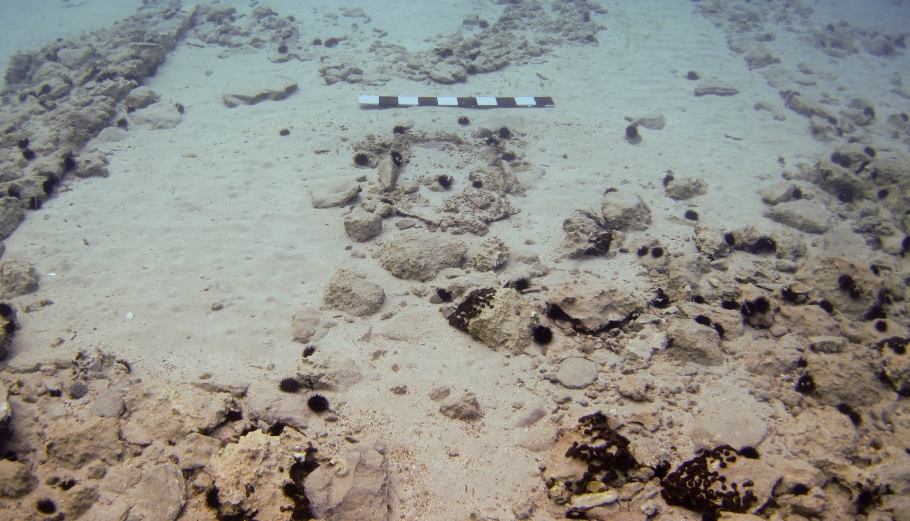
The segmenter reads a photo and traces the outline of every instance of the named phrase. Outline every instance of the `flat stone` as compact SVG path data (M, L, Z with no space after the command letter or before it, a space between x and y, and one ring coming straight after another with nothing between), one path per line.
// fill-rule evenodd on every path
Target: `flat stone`
M827 232L832 214L828 210L818 203L803 199L780 203L764 212L764 216L779 223L804 232L814 234L821 234Z
M362 189L360 184L355 181L349 180L335 183L328 186L310 189L310 195L313 208L322 209L336 207L343 205L360 193Z
M291 78L281 76L269 78L265 78L253 75L253 79L247 85L242 85L231 91L222 95L223 102L230 108L236 107L242 104L251 105L267 100L280 100L284 99L297 90L298 86L297 82Z
M706 407L704 411L695 418L690 431L690 438L697 447L710 449L719 445L727 444L737 449L745 447L756 447L764 440L768 432L767 425L762 421L760 411L757 410L756 403L745 403L741 401L732 403L728 402L718 407Z
M565 359L561 362L556 374L558 382L567 388L580 389L590 386L597 378L598 371L597 365L589 360L581 358L574 357Z

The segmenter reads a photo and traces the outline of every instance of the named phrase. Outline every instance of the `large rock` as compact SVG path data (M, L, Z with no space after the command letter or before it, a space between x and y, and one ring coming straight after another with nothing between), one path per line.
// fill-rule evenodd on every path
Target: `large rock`
M385 295L384 290L378 285L367 280L365 275L361 275L345 269L340 269L335 274L324 291L323 300L325 304L335 309L360 317L371 315L377 312L384 301Z
M342 458L333 458L337 465L332 466L322 465L306 477L304 485L306 495L310 502L309 508L314 517L323 521L387 521L390 514L388 472L385 456L372 449L363 448L345 454ZM260 513L259 517L265 519Z
M602 199L602 212L605 224L608 228L629 231L647 229L651 222L651 210L640 196L618 191L609 191Z
M383 244L380 259L381 266L397 278L408 280L418 280L424 282L433 280L441 269L459 267L463 257L467 251L465 243L442 234L433 234L424 230L410 229L395 235Z
M807 233L818 234L825 233L828 229L832 214L821 204L805 199L801 199L780 203L765 211L764 216L781 224Z

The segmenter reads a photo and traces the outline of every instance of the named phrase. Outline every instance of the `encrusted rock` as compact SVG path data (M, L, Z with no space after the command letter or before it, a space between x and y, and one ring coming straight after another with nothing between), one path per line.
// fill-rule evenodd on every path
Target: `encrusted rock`
M371 315L378 311L385 299L384 290L378 285L367 280L365 275L358 274L345 269L339 269L328 284L324 292L323 299L325 304L335 309L360 317Z
M19 498L29 493L38 483L38 479L30 471L27 465L20 462L4 459L0 461L0 497L11 499Z
M494 270L502 266L508 261L509 255L509 249L502 240L497 237L492 237L487 239L478 247L473 256L472 262L477 271L486 272Z
M726 241L722 232L710 226L698 224L695 228L695 244L699 251L712 259L716 259L726 257L730 252L732 248L730 244Z
M263 519L278 519L286 516L284 512L293 510L294 502L283 493L285 483L290 481L289 470L294 461L290 450L281 444L279 438L257 430L242 436L237 443L229 445L213 457L207 471L213 476L219 502L218 512L220 516L244 516L256 512L257 517Z
M22 208L22 203L19 199L12 197L4 197L0 199L0 240L6 239L19 225L24 217L24 212Z
M554 289L549 296L547 301L558 306L572 318L579 320L579 325L591 331L598 331L612 324L616 324L629 319L636 313L643 311L643 303L650 299L637 290L633 293L619 289L608 284L602 278L587 274L581 274L572 281Z
M469 333L478 340L493 349L503 349L513 354L519 354L532 343L530 321L535 308L523 298L519 292L510 288L496 289L488 288L483 290L476 290L468 295L449 319L450 324Z

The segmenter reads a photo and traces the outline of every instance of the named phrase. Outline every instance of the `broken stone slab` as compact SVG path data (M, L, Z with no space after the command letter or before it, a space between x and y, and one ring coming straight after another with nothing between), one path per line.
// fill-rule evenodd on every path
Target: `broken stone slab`
M813 201L802 199L780 203L764 212L765 217L784 225L810 234L823 234L828 230L832 215L824 206Z
M739 93L739 91L735 87L716 78L706 78L701 80L694 90L694 95L698 97L709 95L720 96L731 96Z
M322 209L342 206L360 193L362 189L360 184L352 180L346 180L327 186L316 188L310 190L310 195L313 208Z
M310 512L315 518L325 521L386 521L389 517L389 496L390 492L387 461L385 456L373 449L361 448L334 458L335 466L321 465L304 479L304 488L308 499Z
M243 104L252 105L267 100L272 100L276 101L284 99L297 90L298 86L297 82L291 78L282 76L268 78L257 77L245 85L235 87L222 95L223 102L231 109Z

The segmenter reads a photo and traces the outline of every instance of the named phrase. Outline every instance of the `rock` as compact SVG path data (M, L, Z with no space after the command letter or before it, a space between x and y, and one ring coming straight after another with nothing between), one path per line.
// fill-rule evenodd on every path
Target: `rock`
M15 499L23 496L29 493L38 483L38 478L31 473L27 465L20 462L4 459L0 461L0 497L11 499Z
M583 273L574 278L572 282L563 285L556 288L550 293L547 302L558 306L571 317L580 320L579 325L589 330L596 331L606 327L609 323L625 320L634 313L644 311L642 303L654 298L639 292L631 293L612 286L603 279L590 274Z
M648 361L654 353L666 349L668 342L667 332L657 331L646 325L642 330L639 331L626 342L625 351L635 355L643 360Z
M138 484L129 491L129 496L133 502L129 513L137 519L143 519L169 521L175 520L182 511L186 502L186 486L184 477L179 466L170 463L153 466L142 471L141 478Z
M100 394L94 401L91 408L91 415L109 418L116 418L120 416L125 412L124 393L124 387L129 384L125 380L113 384Z
M711 327L702 325L690 320L673 322L667 333L672 343L667 350L668 355L672 358L709 366L723 363L724 355L720 348L720 339L718 333Z
M698 83L694 90L694 95L698 97L709 95L722 96L731 96L737 94L739 91L731 85L714 78L705 78Z
M745 58L746 62L750 70L755 69L760 69L775 64L780 63L780 59L772 55L766 49L760 48L756 48L748 52Z
M653 401L653 397L648 394L648 390L653 388L653 384L638 376L633 375L623 377L617 384L616 389L617 393L621 396L636 402L648 402Z
M664 128L665 124L665 118L663 114L650 114L634 120L631 124L635 126L639 126L653 130L660 130Z
M441 414L450 418L468 422L472 422L480 419L484 416L478 401L474 393L467 393L456 401L452 403L441 406L439 410Z
M780 482L775 486L774 491L775 496L787 494L793 494L795 489L799 486L804 486L808 488L822 487L827 480L825 475L818 469L806 462L795 458L787 458L774 462L772 466L783 476Z
M0 200L0 240L6 239L20 224L24 217L24 212L22 208L22 203L19 199L12 197L2 197Z
M177 448L177 455L179 459L180 468L184 470L191 470L204 467L209 463L211 457L221 449L221 442L217 439L194 432L187 435L183 443L180 443Z
M701 195L705 195L708 191L708 186L706 182L698 178L690 177L682 177L670 180L667 184L665 188L667 196L675 200L684 200Z
M6 299L22 296L37 291L39 286L39 276L37 271L34 266L24 261L7 261L0 264L0 294Z
M806 353L805 358L808 363L807 370L814 380L816 389L816 398L822 403L833 406L844 403L854 408L863 408L874 404L886 398L892 392L880 381L881 363L877 352L868 352L865 348L861 349L852 348L835 356L827 354Z
M832 406L808 408L793 420L777 426L777 436L782 438L790 449L792 459L802 459L823 472L831 472L850 466L850 459L855 453L854 438L856 434L856 429L846 415L841 414Z
M492 271L502 266L508 261L509 255L509 250L502 240L497 237L492 237L487 239L478 247L473 256L472 261L475 268L481 272L487 272Z
M516 441L516 445L536 453L545 452L551 450L555 444L558 438L558 429L554 426L545 424L539 424L528 429L520 433Z
M98 151L81 154L77 159L77 165L73 175L80 178L99 177L106 178L109 174L107 167L108 163L106 156Z
M207 470L213 476L219 502L218 513L219 517L243 516L247 513L257 512L256 517L260 519L280 519L288 516L284 513L293 510L294 502L283 493L285 483L291 481L289 471L293 456L289 449L281 444L279 437L266 435L261 429L242 436L237 443L230 444L213 456Z
M278 76L270 78L265 78L261 76L253 75L251 81L246 85L236 87L232 91L222 95L223 102L231 109L242 104L251 105L266 100L280 100L284 99L297 90L298 86L297 82L291 78Z
M377 169L377 174L381 190L386 192L394 189L396 185L400 172L400 170L391 157L387 155L382 158L379 163Z
M0 432L4 432L12 419L10 405L8 401L8 389L4 381L0 381ZM0 345L5 344L5 333L1 335ZM0 354L5 354L5 348L0 349Z
M808 337L810 348L813 352L820 353L838 353L843 352L847 345L847 341L845 338L837 336L823 336L812 336Z
M361 191L361 185L355 181L349 180L336 183L320 189L310 189L310 195L313 208L322 209L341 206L357 196Z
M905 396L910 393L910 356L906 353L910 343L905 339L894 337L887 340L883 343L882 353L884 366L884 374L894 388L898 389L901 395Z
M132 112L136 110L143 109L159 101L161 97L151 89L147 87L138 87L130 91L131 92L122 100L122 105L128 112Z
M332 458L337 462L335 466L321 465L305 478L304 487L306 495L310 502L309 509L314 517L323 521L385 521L389 519L389 495L390 491L387 460L384 455L372 449L362 448L345 454L340 458Z
M317 341L324 337L332 327L336 326L338 322L330 321L323 321L320 311L311 308L305 308L293 314L291 327L293 341L306 344L312 341Z
M378 285L367 280L365 275L358 274L345 269L340 269L335 274L325 289L323 296L323 302L334 309L342 311L358 317L362 317L374 314L379 310L385 299L384 290Z
M430 69L429 74L430 78L438 83L447 84L452 84L460 82L465 82L467 79L467 75L464 67L460 65L456 65L444 62L438 63Z
M156 104L146 108L135 112L129 116L129 120L133 126L148 128L152 130L171 129L176 127L183 120L183 115L175 108L171 105L160 104Z
M344 228L349 237L356 242L364 242L374 238L380 234L382 229L382 218L378 215L366 211L360 208L356 208L344 218Z
M109 464L116 464L123 453L123 444L120 438L118 420L113 418L103 418L95 416L85 421L76 423L68 422L56 422L48 431L47 452L48 460L59 466L67 469L76 470L91 462L99 459Z
M759 194L764 202L773 205L793 200L794 198L794 191L798 188L794 183L788 182L780 182L761 188Z
M484 306L477 315L468 321L466 331L478 340L494 350L503 349L512 354L519 354L532 344L531 330L528 324L532 313L537 309L526 301L518 291L508 288L495 290L490 300L490 305Z
M612 504L618 500L619 494L617 490L608 490L603 492L584 494L573 496L571 503L572 507L584 509L592 508L598 506Z
M596 364L584 358L573 357L565 359L561 362L557 371L556 376L559 383L568 388L573 389L582 389L589 386L596 381L598 373Z
M728 256L732 248L725 239L723 233L712 227L705 225L698 224L695 228L695 245L700 252L712 259L717 259Z
M765 211L764 216L781 224L807 233L818 234L825 233L828 229L832 214L822 205L813 201L802 199L780 203Z
M726 444L738 449L745 447L758 447L768 434L768 427L762 419L766 413L764 408L752 399L746 401L730 399L706 409L694 419L690 432L690 437L696 448L710 449L717 446Z
M467 247L464 242L450 238L442 234L435 234L419 229L410 229L397 234L383 244L380 256L380 265L397 278L425 282L433 280L441 269L459 267L463 256L467 251Z
M626 231L642 231L647 229L651 222L651 213L650 209L641 197L636 194L634 198L630 193L615 191L611 191L604 195L602 202L602 212L606 226L611 229L620 229Z
M824 160L817 163L813 172L801 172L800 175L815 183L822 189L843 202L850 202L861 199L865 196L866 185L863 180L850 171L828 160Z
M534 406L525 411L523 415L515 422L515 427L520 428L526 428L531 426L538 422L541 419L546 416L546 412L541 406Z

